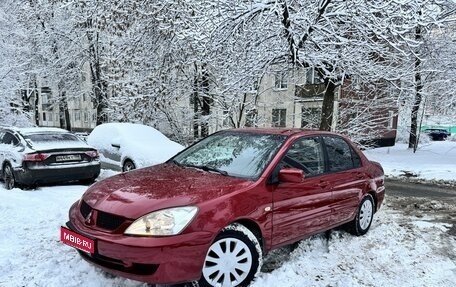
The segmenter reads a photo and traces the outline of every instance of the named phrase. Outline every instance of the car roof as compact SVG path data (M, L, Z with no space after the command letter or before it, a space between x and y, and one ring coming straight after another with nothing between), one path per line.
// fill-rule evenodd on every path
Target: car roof
M291 136L296 134L305 135L334 135L336 134L332 132L316 130L312 129L290 128L242 128L238 129L229 129L224 131L244 132L248 133L267 134L274 134L287 136Z

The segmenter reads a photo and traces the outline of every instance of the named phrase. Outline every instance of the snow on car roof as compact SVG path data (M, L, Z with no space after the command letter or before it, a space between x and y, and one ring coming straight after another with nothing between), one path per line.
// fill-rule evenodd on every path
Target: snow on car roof
M147 125L130 123L104 123L104 124L97 126L91 134L95 134L95 133L99 135L104 134L108 131L108 128L114 128L118 131L120 135L127 139L145 139L157 141L162 142L169 142L170 140L164 135L159 131L152 127ZM106 135L109 140L109 131Z
M40 133L70 133L66 130L58 128L46 127L32 127L28 128L10 128L24 135Z

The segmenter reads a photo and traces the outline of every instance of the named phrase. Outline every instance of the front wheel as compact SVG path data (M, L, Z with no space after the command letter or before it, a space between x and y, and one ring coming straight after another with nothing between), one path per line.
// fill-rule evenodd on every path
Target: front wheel
M373 219L374 209L374 201L372 195L367 194L362 200L359 206L357 214L355 218L351 223L350 230L354 235L360 236L366 234L370 227Z
M202 276L199 282L199 286L204 287L208 287L221 286L225 287L248 286L254 278L261 268L262 254L260 244L257 238L251 231L241 224L232 224L224 229L216 238L210 247L207 253L202 272Z
M4 184L6 189L9 190L13 189L15 187L16 183L13 171L11 166L12 165L6 164L4 168L3 173Z
M128 171L133 170L137 167L135 165L131 160L127 159L124 163L122 169L123 172L127 172Z

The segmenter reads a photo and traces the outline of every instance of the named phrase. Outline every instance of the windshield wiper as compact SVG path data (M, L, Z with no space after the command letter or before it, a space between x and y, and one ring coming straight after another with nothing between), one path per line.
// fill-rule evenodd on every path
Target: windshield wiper
M177 161L173 159L171 162L172 163L180 167L184 166L183 165Z
M228 172L219 169L214 167L207 166L201 165L196 165L188 164L182 165L181 163L181 166L190 167L200 169L206 171L215 172L225 176L227 176L229 175Z

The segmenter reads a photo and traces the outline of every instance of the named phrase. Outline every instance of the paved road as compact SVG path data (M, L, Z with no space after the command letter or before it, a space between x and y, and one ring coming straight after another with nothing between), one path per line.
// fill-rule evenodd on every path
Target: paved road
M445 198L452 197L456 198L456 188L444 187L439 187L434 185L428 184L411 183L388 179L386 179L385 184L386 190L386 194L398 196L412 196L416 197L439 198Z

